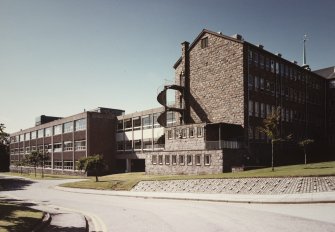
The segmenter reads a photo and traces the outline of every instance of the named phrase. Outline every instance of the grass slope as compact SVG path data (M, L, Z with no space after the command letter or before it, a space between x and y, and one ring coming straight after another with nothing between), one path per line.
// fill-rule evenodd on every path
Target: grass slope
M43 213L37 210L24 206L23 203L14 201L8 201L8 199L0 198L0 231L3 232L11 231L20 232L31 231L42 219Z
M312 164L302 165L294 165L288 166L276 167L274 172L271 171L271 168L267 168L247 171L235 173L225 173L206 175L147 175L144 173L129 173L117 174L105 176L99 178L99 182L95 182L95 178L84 181L62 184L64 185L60 185L64 187L81 188L93 189L110 190L130 190L134 186L140 181L151 180L168 180L191 179L235 178L269 177L278 177L301 176L324 176L335 175L335 161L331 162L317 163Z
M37 173L36 178L33 172L31 173L22 173L22 174L14 172L0 172L0 174L2 173L6 175L22 177L33 179L41 180L42 179L77 179L84 179L87 177L83 176L78 176L64 175L48 174L44 174L44 178L42 178L42 177L41 173Z

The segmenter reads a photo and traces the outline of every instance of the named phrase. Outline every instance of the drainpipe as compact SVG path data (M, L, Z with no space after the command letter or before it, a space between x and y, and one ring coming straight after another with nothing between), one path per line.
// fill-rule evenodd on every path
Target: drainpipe
M185 41L182 44L182 71L184 75L184 89L183 93L184 105L184 111L182 116L183 124L185 124L189 121L190 113L189 96L190 92L189 87L190 89L189 70L189 42Z

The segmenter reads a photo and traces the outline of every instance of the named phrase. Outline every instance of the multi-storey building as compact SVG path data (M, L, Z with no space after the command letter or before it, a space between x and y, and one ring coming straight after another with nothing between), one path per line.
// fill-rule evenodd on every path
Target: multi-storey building
M49 170L55 173L72 172L77 169L75 164L80 158L95 154L100 154L104 156L105 162L110 168L115 166L114 152L115 142L115 130L117 121L116 117L125 111L105 108L99 108L92 111L88 111L64 118L41 116L36 121L36 126L31 128L19 131L10 135L10 148L11 170L18 168L16 162L23 160L26 155L33 151L47 152L49 159L45 165L47 171Z
M275 148L276 164L295 163L302 162L303 156L296 143L307 138L314 139L315 143L310 146L310 161L334 159L334 154L330 149L335 143L335 84L334 67L311 72L307 65L300 66L295 62L284 59L281 54L274 54L265 50L262 45L254 45L244 40L241 35L228 36L204 29L191 44L183 41L181 58L174 64L175 74L174 83L166 86L158 93L157 100L163 107L125 115L119 110L104 114L88 112L67 118L54 121L29 129L12 134L11 153L11 161L20 159L20 155L39 148L49 149L51 156L50 168L75 169L74 163L80 157L102 152L110 165L110 172L145 171L149 173L191 174L200 173L217 173L230 170L234 167L262 167L270 165L270 148L269 139L259 129L268 115L280 108L280 120L279 131L282 138L292 134L292 140L278 143ZM85 133L76 130L76 125L68 136L65 132L65 125L70 120L75 126L77 121L86 119ZM86 141L85 151L78 151L75 144L81 141ZM175 101L172 105L167 100L168 91L174 91ZM90 129L94 124L93 115L104 122ZM42 136L37 135L41 129ZM90 114L93 119L88 119ZM109 126L97 126L105 124ZM70 151L65 150L70 147Z

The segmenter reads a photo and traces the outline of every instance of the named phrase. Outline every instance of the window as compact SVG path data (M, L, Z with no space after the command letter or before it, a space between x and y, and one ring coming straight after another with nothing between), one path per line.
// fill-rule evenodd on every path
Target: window
M64 151L72 151L73 149L73 145L72 141L68 141L64 142L64 149L63 147Z
M270 62L269 58L266 58L266 70L269 71L270 67Z
M253 116L253 111L254 107L253 102L252 100L249 100L249 110L248 108L249 112L249 116Z
M37 134L38 138L43 138L44 136L44 131L45 130L41 129L40 130L39 129Z
M180 165L184 165L185 163L185 159L184 155L179 155L179 163Z
M194 128L192 127L193 128L189 128L189 137L194 137Z
M132 130L132 120L130 119L126 119L124 122L124 126L126 131Z
M270 62L271 72L273 72L274 74L275 70L275 64L274 60L271 60Z
M62 133L62 125L57 125L53 127L53 129L54 135L58 135Z
M254 52L254 62L255 66L258 66L258 53Z
M168 165L170 164L170 155L165 155L165 164Z
M177 155L172 155L172 165L176 165L177 163Z
M53 168L56 169L62 169L62 161L54 161L54 165Z
M262 103L260 104L261 112L261 118L265 118L265 107L264 103Z
M68 133L73 132L73 122L68 122L63 124L65 125L63 126L64 128L64 133Z
M24 154L24 148L22 146L20 149L20 154Z
M272 111L271 113L271 107L268 103L266 106L266 115L271 115Z
M52 129L50 126L49 128L45 128L44 131L45 137L48 137L52 135Z
M187 155L187 165L193 165L192 155Z
M73 161L66 161L64 160L63 164L63 168L69 170L73 169Z
M264 69L264 56L262 55L261 54L259 58L261 59L259 60L261 69Z
M254 111L255 113L255 117L259 117L259 103L257 102L255 102L255 107Z
M265 84L264 83L264 79L262 78L260 78L260 89L263 90L264 90Z
M255 91L258 91L259 87L259 77L257 76L255 76L255 84L254 82L255 87Z
M150 115L143 117L142 118L142 123L143 129L148 129L152 128L152 116L150 113Z
M248 86L250 90L253 90L254 84L254 77L250 74L249 73L248 80Z
M44 148L45 151L49 153L51 153L52 149L52 145L50 144L46 144Z
M117 130L119 131L123 131L124 127L123 126L123 120L119 120L117 124Z
M253 59L253 53L250 49L248 52L248 58L249 64L251 64Z
M37 135L37 131L33 131L32 133L31 131L31 139L36 139Z
M168 139L172 139L172 130L168 130L167 133L167 135Z
M15 137L15 141L18 142L19 142L19 135L16 135Z
M86 129L86 118L78 120L75 121L75 131L87 130Z
M160 115L160 113L157 113L153 114L153 116L154 128L158 128L161 127L157 120Z
M209 154L205 154L204 157L204 165L209 166L211 163L211 156Z
M155 164L153 165L157 164L157 155L152 155L152 164Z
M195 165L200 166L201 164L201 155L196 155L195 158Z
M208 37L204 37L206 38L201 39L201 47L202 49L208 47Z
M176 122L175 113L171 111L167 112L167 117L166 122L168 127L171 126L175 125Z
M78 151L82 150L86 150L86 141L84 140L82 141L75 141L75 150Z
M36 151L36 146L32 146L31 149L31 151Z
M117 144L117 150L119 151L123 151L124 149L124 142L122 141L118 141Z
M186 138L187 136L187 130L188 129L184 128L181 130L182 134L182 138Z
M30 133L25 133L25 141L29 141L30 139Z
M335 88L335 80L330 80L329 83L329 88Z
M25 147L25 154L29 154L30 152L30 147Z
M134 140L134 149L136 150L140 150L141 148L142 143L141 140Z
M24 134L21 134L19 137L19 141L21 142L24 141Z
M279 74L280 70L280 65L277 61L276 63L276 74Z
M158 155L158 162L161 166L163 163L163 155Z
M152 140L150 139L143 139L143 149L152 149Z
M141 126L141 118L139 117L135 117L137 118L133 118L133 126L134 130L139 130Z
M62 150L62 144L60 143L56 143L58 144L54 144L53 147L53 152L61 152Z
M197 137L203 137L203 128L201 127L197 127Z
M125 142L125 150L132 150L132 140L128 140L126 141Z

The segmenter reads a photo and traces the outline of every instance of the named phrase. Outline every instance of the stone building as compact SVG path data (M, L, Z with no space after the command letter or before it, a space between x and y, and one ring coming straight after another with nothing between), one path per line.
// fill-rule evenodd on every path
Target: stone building
M181 56L174 65L175 72L174 83L167 85L159 92L157 99L162 107L124 115L120 110L111 110L107 113L88 112L43 124L11 135L11 160L16 161L23 154L41 146L50 150L52 156L50 169L66 169L75 170L75 162L80 157L102 152L110 165L110 172L145 171L150 174L190 174L217 173L243 167L245 169L269 166L271 162L269 138L259 131L264 119L280 106L281 112L279 130L282 138L292 134L292 140L277 144L275 149L277 165L299 163L304 159L297 142L307 138L316 140L310 147L310 161L335 160L333 152L335 141L335 84L334 67L322 69L312 72L306 64L299 66L297 62L284 59L280 53L274 54L268 51L261 45L254 45L244 40L241 35L228 36L204 29L191 44L187 42L182 43ZM81 118L86 120L86 133L72 130L68 135L64 127L68 121L74 123ZM76 151L76 140L86 141L85 151ZM174 103L167 102L167 95L171 90L174 95ZM59 125L63 125L62 134L55 134ZM47 128L51 128L53 135L46 136ZM44 130L44 137L37 136L39 130ZM67 151L68 143L72 144L72 150ZM105 121L100 124L98 118Z

